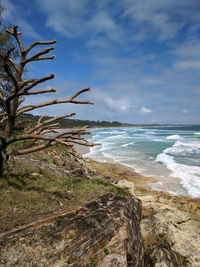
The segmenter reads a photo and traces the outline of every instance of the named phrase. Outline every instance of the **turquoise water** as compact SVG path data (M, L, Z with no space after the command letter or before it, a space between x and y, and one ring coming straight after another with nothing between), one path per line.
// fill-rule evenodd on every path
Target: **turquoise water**
M151 127L119 128L108 128L92 129L88 140L95 143L101 143L101 146L97 146L90 149L90 152L84 157L90 157L96 160L104 162L117 162L132 167L141 174L157 178L159 182L154 184L148 185L157 190L164 190L176 195L189 195L192 197L200 197L200 126L173 126L169 127Z

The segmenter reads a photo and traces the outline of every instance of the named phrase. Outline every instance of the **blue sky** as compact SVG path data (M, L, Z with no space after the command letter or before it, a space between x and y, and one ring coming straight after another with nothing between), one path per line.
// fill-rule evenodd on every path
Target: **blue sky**
M77 90L90 86L92 91L80 97L95 102L94 106L74 105L70 104L53 106L35 110L35 114L46 114L54 116L69 112L77 112L77 119L104 120L117 121L133 123L177 123L194 124L200 123L200 1L196 0L165 1L157 0L61 0L2 0L2 5L7 9L3 16L5 22L9 22L19 26L19 30L23 31L22 39L26 45L36 40L57 40L55 52L57 57L52 61L36 63L27 65L29 77L34 78L54 73L56 78L43 84L43 88L57 88L57 94L44 96L31 96L26 103L37 103L55 98L67 98Z

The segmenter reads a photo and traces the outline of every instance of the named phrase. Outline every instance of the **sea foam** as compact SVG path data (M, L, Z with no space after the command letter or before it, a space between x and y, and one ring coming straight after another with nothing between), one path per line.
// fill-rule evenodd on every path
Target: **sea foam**
M173 146L166 149L163 151L166 153L174 155L181 155L185 156L189 154L200 154L200 143L198 142L183 142L177 141Z
M181 139L182 137L179 135L169 135L171 136L167 136L166 139L173 140Z
M160 181L167 179L161 190L172 190L172 185L170 181L176 181L176 185L173 190L177 194L187 194L193 197L200 197L200 142L199 138L200 132L200 127L179 127L179 128L171 126L172 127L136 128L117 128L91 129L92 137L88 140L91 142L101 143L103 145L91 148L89 154L83 156L86 157L90 157L100 161L118 162L133 168L141 172L141 169L145 170L145 175L156 177Z
M131 143L123 144L119 147L126 147L131 146L135 144L135 142L129 142Z
M155 162L159 162L165 164L166 166L171 172L170 176L172 177L179 178L180 182L187 191L189 195L195 198L200 197L200 167L196 166L191 166L175 162L174 157L167 154L165 153L169 151L167 148L163 153L159 154L156 159Z

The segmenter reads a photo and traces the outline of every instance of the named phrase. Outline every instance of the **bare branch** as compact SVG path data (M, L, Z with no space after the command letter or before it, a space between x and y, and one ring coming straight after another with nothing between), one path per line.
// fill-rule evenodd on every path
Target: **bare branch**
M26 132L29 134L30 134L40 128L47 124L51 123L57 120L65 118L75 116L73 115L77 115L74 113L70 113L72 114L67 114L55 117L56 118L52 118L43 122L42 124L41 121L45 116L46 118L46 115L43 116L39 118L37 125L29 130L29 131Z
M21 150L29 148L34 144L36 140L34 139L32 140L30 140L29 143L17 149L20 150Z
M94 103L89 101L79 100L71 100L67 102L70 102L68 103L81 104L89 104L93 105ZM65 103L67 103L66 101Z
M30 153L45 149L46 148L56 145L58 143L59 143L68 147L71 147L71 145L65 142L62 142L62 140L56 140L56 142L46 143L47 144L42 144L38 146L27 149L15 151L15 155L21 155ZM12 153L11 151L10 155Z
M54 78L55 77L52 73L51 75L48 75L39 79L34 79L32 83L23 89L24 92L26 92L34 87L40 83L41 83ZM28 80L26 81L30 81L32 80Z
M59 127L59 123L55 121L65 118L70 117L75 115L75 113L67 114L48 119L45 119L46 115L40 117L36 125L32 126L26 124L24 130L25 133L14 137L12 134L16 126L24 125L26 121L18 120L20 114L42 107L63 103L86 104L93 104L92 102L84 100L77 100L77 97L83 93L90 91L90 88L85 88L76 92L74 95L66 99L56 99L38 104L25 106L19 109L19 107L24 100L23 96L57 92L55 89L42 89L31 91L31 89L41 83L54 78L53 74L37 79L29 79L23 80L22 77L23 70L26 63L34 61L50 59L54 59L55 55L46 56L46 54L55 49L53 46L47 47L34 55L26 58L31 49L38 45L48 45L56 43L56 40L41 42L37 41L31 44L24 50L23 45L19 36L21 33L17 31L17 25L6 32L14 36L19 46L21 53L20 61L18 66L10 57L11 54L15 48L10 49L5 56L0 55L3 60L3 65L5 72L5 76L10 78L13 84L10 89L9 93L4 95L3 92L0 92L0 103L5 106L5 112L0 113L1 123L4 128L5 126L5 133L6 137L0 137L0 152L3 156L3 160L7 160L7 156L12 155L20 155L30 153L41 150L45 148L60 144L64 145L70 149L69 154L77 155L76 151L73 148L73 144L77 144L87 146L93 146L98 144L92 144L80 135L90 134L90 132L86 130L87 126L77 129L60 131L54 127ZM14 151L7 151L7 146L17 141L21 141L24 140L28 140L27 144L22 146ZM55 133L52 135L46 135L49 133ZM0 176L2 176L2 170L0 170ZM40 142L35 142L40 139Z
M28 84L33 82L37 80L38 79L27 79L29 80L25 80L21 82L20 81L20 86L22 89L22 87L27 85Z
M11 78L16 89L16 92L20 91L19 90L19 86L17 81L10 68L8 61L8 60L5 56L4 61L4 69L8 76Z
M90 88L86 88L79 91L73 96L68 99L60 100L56 99L51 101L38 104L34 105L32 105L24 107L23 108L18 110L17 115L18 116L24 112L26 112L42 107L52 105L64 103L68 103L81 104L95 104L89 101L79 100L75 100L74 98L82 93L90 90Z
M57 133L57 131L53 129L45 129L47 130L42 130L41 133L43 135L49 133Z
M33 95L38 94L49 93L56 92L56 90L54 89L43 89L45 90L31 91L23 93L17 94L17 96L24 95Z
M39 104L27 106L22 108L18 110L17 115L18 116L23 113L26 112L42 107L56 104L67 103L84 104L93 104L92 102L88 101L78 101L72 100L66 99L68 100L54 100L47 102Z
M49 59L53 59L57 56L55 55L51 55L53 56L48 56L36 58L31 61L45 60ZM26 63L27 63L27 62L26 61Z
M2 92L0 92L0 99L3 103L7 103L6 102L5 98Z
M43 118L44 118L48 115L45 114L39 118L37 124L38 125L40 125Z
M14 136L7 139L7 144L9 145L14 142L17 141L19 141L27 139L35 139L49 141L56 141L54 140L58 137L57 136L59 137L61 135L51 136L47 136L35 134L21 134L23 135Z
M59 127L61 125L59 123L56 123L52 124L44 126L40 129L38 129L40 130L36 132L42 135L46 134L48 132L52 132L57 133L58 131L57 132L55 128Z
M55 47L49 47L47 48L46 48L36 54L29 58L24 61L23 63L25 63L25 64L31 61L39 60L40 58L39 59L40 56L45 54L49 52L50 52L50 51L55 49Z
M16 72L19 71L17 64L10 58L8 60L14 68Z
M25 51L26 51L26 54L28 54L28 53L31 49L37 45L46 45L53 44L57 42L58 41L54 40L52 41L43 41L39 42L41 41L36 41L27 47Z
M21 33L22 32L17 32L17 30L18 26L14 26L12 30L12 27L10 30L6 29L6 32L14 36L19 45L21 53L24 51L23 45L19 37L19 36Z
M21 155L30 153L34 152L47 148L51 146L53 146L53 144L49 143L46 143L39 145L35 147L33 147L26 149L19 150L15 151L11 151L7 152L6 156L7 155L11 155L12 154L17 155Z
M53 79L55 77L52 73L51 75L46 76L39 79L27 80L23 82L22 81L22 85L25 85L27 83L31 83L31 84L27 86L22 90L19 92L15 90L7 99L7 101L11 101L13 99L22 95L26 95L28 90L32 89L34 87L40 83L41 83L47 80ZM53 90L55 89L51 89ZM50 91L52 92L54 91ZM1 117L1 113L0 115Z
M81 145L93 147L94 146L101 145L99 144L95 144L87 142L82 142L77 140L71 139L73 138L68 138L67 141L73 143Z
M18 107L24 102L25 98L24 97L19 100L18 101Z
M89 88L87 88L80 90L76 93L69 99L73 99L72 100L75 98L79 95L83 93L84 92L91 91L91 90L90 86Z

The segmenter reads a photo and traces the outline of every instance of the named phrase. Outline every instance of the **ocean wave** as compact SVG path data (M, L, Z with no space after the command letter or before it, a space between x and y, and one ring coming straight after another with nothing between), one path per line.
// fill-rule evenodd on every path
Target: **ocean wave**
M167 136L166 139L173 140L181 139L182 137L179 135L169 135L171 136Z
M159 138L155 138L157 139L153 139L152 141L157 142L163 142L163 139Z
M131 142L129 143L123 144L119 147L124 147L131 146L135 144L135 142Z
M125 156L118 156L114 155L111 153L105 152L103 151L102 153L104 157L112 159L112 160L117 162L126 161L128 158Z
M99 149L101 151L113 150L112 149L114 144L115 146L115 143L114 143L109 142L105 143L102 143Z
M176 155L181 155L185 156L189 154L200 154L200 143L198 142L183 142L177 141L173 146L164 150L165 153Z
M103 138L102 141L113 140L130 139L131 138L132 140L132 137L129 136L124 134L123 135L119 134L121 135L114 135Z
M125 131L121 130L123 131L117 130L112 130L112 132L109 128L107 131L98 131L98 134L101 134L99 135L104 134L111 135L120 134L124 134L127 132Z
M159 162L165 164L165 165L171 172L170 176L173 177L179 178L181 181L182 186L185 188L190 196L195 198L200 197L200 167L194 166L190 166L182 164L176 163L173 157L164 153L162 153L157 156L155 162Z
M99 151L98 147L94 146L95 147L90 147L90 151L82 156L85 157L91 157L91 158L96 156L97 153L99 153Z
M199 140L200 132L199 128L189 129L181 126L179 129L176 127L171 129L159 128L136 128L118 129L114 128L110 129L96 129L91 131L93 136L89 140L92 142L101 143L102 145L90 149L89 154L83 156L86 157L90 157L103 162L120 162L125 165L141 170L141 169L145 169L146 174L155 176L159 179L163 174L167 180L164 190L173 189L170 181L174 179L176 182L175 190L177 194L186 194L186 190L193 197L200 196L200 142ZM181 178L179 183L179 179L175 179L174 177ZM169 177L169 173L170 173L173 178ZM159 165L158 162L164 163Z

